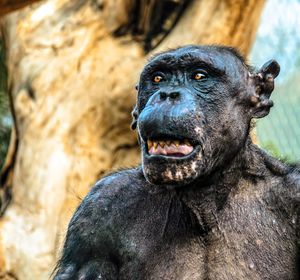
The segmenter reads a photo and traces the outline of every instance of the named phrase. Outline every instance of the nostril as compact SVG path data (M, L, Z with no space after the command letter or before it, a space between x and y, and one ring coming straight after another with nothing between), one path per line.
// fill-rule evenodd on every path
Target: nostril
M175 99L179 97L179 92L171 92L170 94L170 98L173 99Z
M166 99L167 95L165 92L160 92L160 98L162 99Z
M180 95L181 94L177 91L171 92L161 91L160 90L159 95L160 100L164 101L165 100L168 98L172 100L178 99L178 98Z

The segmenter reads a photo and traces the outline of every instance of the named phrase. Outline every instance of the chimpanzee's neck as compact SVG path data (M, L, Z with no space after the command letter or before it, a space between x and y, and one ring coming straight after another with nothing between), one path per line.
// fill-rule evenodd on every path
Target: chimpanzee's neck
M241 178L249 177L254 176L258 178L262 178L268 174L269 174L269 169L266 165L266 159L274 159L268 155L255 145L253 143L249 136L248 138L243 146L230 160L227 159L223 164L216 168L213 172L208 175L202 177L193 182L188 188L195 188L203 190L207 189L218 188L218 184L223 187L234 188L238 183ZM278 161L275 158L274 161Z
M200 190L204 192L209 191L215 192L221 187L224 192L225 188L229 192L236 187L241 179L252 179L250 178L262 179L272 175L286 175L289 171L289 166L277 159L271 156L255 145L253 143L249 136L244 145L233 158L229 162L228 160L208 175L193 182L188 188Z

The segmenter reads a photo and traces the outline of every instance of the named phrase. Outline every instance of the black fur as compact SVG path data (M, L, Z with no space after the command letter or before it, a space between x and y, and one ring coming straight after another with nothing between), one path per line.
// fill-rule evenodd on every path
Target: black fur
M269 99L274 86L274 78L279 74L279 66L276 61L270 61L257 71L247 65L241 55L231 48L216 46L187 46L159 54L152 58L142 72L138 87L138 99L133 115L134 119L132 127L137 128L142 152L142 166L114 173L99 181L79 206L70 223L62 256L58 264L55 280L68 279L211 279L299 279L299 257L300 167L289 165L269 156L252 143L249 134L251 119L266 116L273 104ZM185 157L175 157L149 154L149 148L146 143L150 139L188 139L195 149ZM205 73L202 80L193 79L195 72ZM162 81L158 83L152 82L155 75L162 76Z

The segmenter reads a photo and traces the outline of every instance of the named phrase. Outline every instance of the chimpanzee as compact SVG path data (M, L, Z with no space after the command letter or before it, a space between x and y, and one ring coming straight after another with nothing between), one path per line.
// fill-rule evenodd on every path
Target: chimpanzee
M190 280L201 279L298 279L300 262L299 256L300 168L280 161L270 156L252 143L249 134L252 119L266 116L274 103L269 99L274 87L274 79L279 73L280 67L275 60L269 61L258 71L247 65L243 57L234 48L219 46L200 46L190 45L161 53L153 57L142 71L138 87L138 96L132 127L137 129L142 155L142 165L135 168L116 172L100 180L82 202L70 222L62 256L57 266L55 279L110 279L131 280L186 279Z

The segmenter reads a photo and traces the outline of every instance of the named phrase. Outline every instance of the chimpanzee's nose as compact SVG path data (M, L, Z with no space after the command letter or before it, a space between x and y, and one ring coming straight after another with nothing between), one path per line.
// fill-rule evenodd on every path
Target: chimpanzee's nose
M192 92L188 89L183 87L166 87L160 89L153 94L152 95L148 100L146 105L153 105L158 104L163 106L167 106L171 105L171 106L175 105L179 105L183 103L184 103L186 107L186 102L190 102L195 99L195 95L191 93Z
M174 100L179 99L180 93L179 91L169 91L171 92L164 91L160 91L159 96L160 94L160 99L163 100L164 100L168 98L172 100Z

